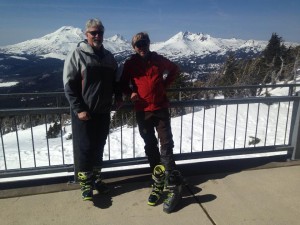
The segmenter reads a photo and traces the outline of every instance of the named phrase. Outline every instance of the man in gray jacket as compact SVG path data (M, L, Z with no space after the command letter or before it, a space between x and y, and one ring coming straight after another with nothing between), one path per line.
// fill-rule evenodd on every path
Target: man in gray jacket
M116 102L121 102L122 96L117 80L117 74L118 66L113 54L103 47L103 41L104 27L101 21L97 19L91 19L87 21L85 34L87 39L77 44L77 48L69 53L65 61L63 74L63 78L65 94L75 115L72 125L79 139L75 141L79 144L80 152L78 170L78 178L82 192L82 198L85 200L92 200L94 188L100 192L107 192L108 188L102 181L100 175L102 166L103 154L104 148L109 131L111 106L112 106L114 96Z

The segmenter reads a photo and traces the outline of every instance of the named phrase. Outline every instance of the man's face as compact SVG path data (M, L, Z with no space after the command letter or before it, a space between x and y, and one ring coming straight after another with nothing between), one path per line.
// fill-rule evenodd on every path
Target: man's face
M134 46L134 48L135 52L141 56L141 57L145 58L148 54L150 50L149 51L150 43L148 41L144 40L140 40L136 42Z
M89 31L86 31L86 35L88 43L94 48L98 49L102 46L103 40L103 36L104 32L103 29L102 29L98 27L92 27L87 30Z

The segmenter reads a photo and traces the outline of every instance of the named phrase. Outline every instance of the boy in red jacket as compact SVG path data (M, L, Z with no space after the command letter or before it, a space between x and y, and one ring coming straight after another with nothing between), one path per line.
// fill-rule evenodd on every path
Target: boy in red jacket
M169 102L166 94L166 90L179 74L179 68L177 65L161 55L150 51L150 42L149 35L143 31L135 35L132 39L132 46L136 54L133 55L125 62L121 79L122 88L124 93L130 96L131 101L135 103L136 117L140 134L144 141L145 145L145 154L147 155L151 170L153 171L152 177L154 181L153 188L148 200L148 205L155 206L162 195L165 185L169 190L168 198L164 201L164 211L168 213L172 211L177 204L181 196L182 177L176 167L175 161L173 157L173 150L174 144L170 121L169 106ZM160 152L158 146L158 141L155 135L155 128L160 142Z

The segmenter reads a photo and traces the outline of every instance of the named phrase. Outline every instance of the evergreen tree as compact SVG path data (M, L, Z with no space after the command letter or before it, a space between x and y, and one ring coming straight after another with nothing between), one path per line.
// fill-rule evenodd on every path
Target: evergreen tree
M220 85L223 86L230 86L235 85L238 80L238 63L233 53L230 53L226 61L223 69L221 82ZM224 90L224 97L230 97L234 96L235 93L233 91L229 90Z
M170 88L179 88L190 87L192 86L192 82L190 82L190 78L189 74L185 73L180 73L176 78L174 82L172 83ZM186 92L185 91L185 95L182 95L178 96L178 92L170 92L166 94L170 100L185 100L189 98L188 96L190 96L190 93Z
M223 72L223 76L222 81L221 80L223 86L230 86L235 84L237 80L238 64L238 63L233 53L230 53L225 63Z
M50 124L49 130L47 132L47 138L56 138L61 131L61 124L58 124L56 121L53 125L52 127Z
M280 69L282 64L283 57L287 56L286 55L287 48L285 46L282 42L283 42L282 38L280 37L275 33L273 33L264 51L263 50L263 55L265 59L266 64L270 67L273 67L277 73Z

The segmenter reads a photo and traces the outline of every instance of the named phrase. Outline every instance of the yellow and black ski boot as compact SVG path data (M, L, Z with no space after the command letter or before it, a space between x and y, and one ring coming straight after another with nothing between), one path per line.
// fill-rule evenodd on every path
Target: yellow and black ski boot
M164 200L163 211L167 213L171 213L173 211L180 201L182 197L182 192L183 178L181 174L178 170L173 170L167 175L166 188L168 191L167 198Z
M153 206L155 206L161 197L163 193L165 181L165 167L162 165L157 165L154 169L153 171L152 178L154 181L151 194L150 195L148 199L148 205Z
M91 200L93 199L93 195L92 178L92 172L78 172L78 181L80 182L81 192L81 193L83 200Z
M106 184L106 183L103 182L101 176L101 170L99 169L94 169L93 172L93 188L97 191L98 191L99 194L105 194L109 192L110 192L110 190Z

